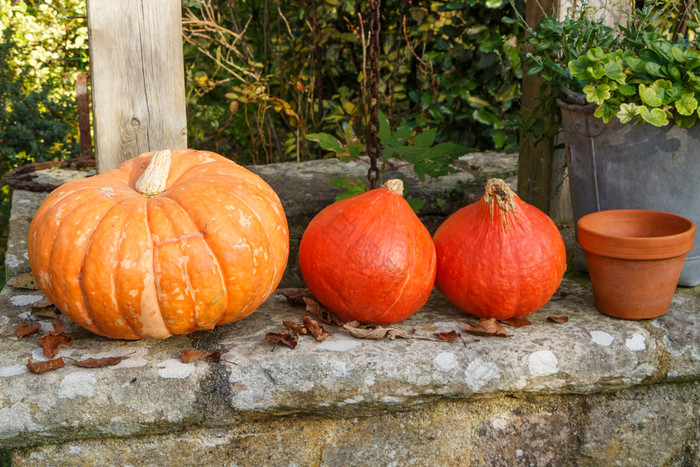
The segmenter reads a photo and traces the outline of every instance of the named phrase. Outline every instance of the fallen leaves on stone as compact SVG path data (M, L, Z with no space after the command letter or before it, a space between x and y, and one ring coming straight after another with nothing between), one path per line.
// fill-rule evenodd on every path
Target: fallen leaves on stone
M34 290L38 290L39 288L31 272L30 272L20 274L15 278L7 282L7 283L13 287L20 288L30 289Z
M22 325L17 328L16 333L20 339L34 334L42 327L39 323L31 323L33 324Z
M60 313L55 305L47 299L43 299L31 306L31 315L36 318L47 318L51 319L56 317Z
M464 330L471 334L482 336L489 336L512 337L512 335L507 333L504 327L494 318L483 319L483 317L478 324L473 327L469 325L465 326Z
M74 341L74 336L63 332L48 332L43 336L36 339L39 345L42 349L45 356L49 358L54 358L59 352L62 346L68 346Z
M309 297L313 298L311 293L309 289L305 288L278 288L275 293L286 297L288 304L294 306L298 305L305 306L304 297Z
M77 366L87 368L97 368L116 365L122 361L121 357L90 358L83 360L78 360L68 357L61 357L45 361L35 361L30 357L26 366L31 372L38 374L42 374L49 371L52 371L65 366L65 362L64 358L73 362Z
M446 332L442 332L436 333L436 336L441 340L446 341L450 343L454 342L457 338L461 338L461 334L453 330L454 331Z
M202 359L207 358L211 359L218 363L222 361L236 365L237 363L231 361L225 360L221 358L221 353L216 351L210 352L203 352L195 350L182 350L181 359L182 363L189 363L197 361Z
M280 342L294 349L298 343L298 337L301 335L311 334L319 343L323 341L332 334L325 330L326 329L310 316L303 317L303 324L299 324L293 321L283 321L284 331L267 333L265 337L266 341L274 344L273 351Z
M277 293L286 297L289 304L293 306L300 305L305 306L306 311L316 316L318 319L327 324L342 326L346 324L332 312L322 305L314 298L309 289L301 288L284 288L277 290Z
M51 360L45 361L35 361L30 357L28 362L26 366L32 372L38 374L42 374L48 371L51 371L65 366L64 358L59 358Z
M501 322L510 326L515 327L519 327L532 325L532 324L527 317L522 316L520 317L514 317L506 320L502 320Z
M273 344L272 352L276 348L279 343L283 343L293 349L297 346L299 333L293 328L288 328L283 331L279 332L271 332L266 334L265 340Z
M56 315L54 319L53 326L53 332L56 333L63 333L65 329L65 327L63 323L58 315Z
M200 360L206 358L210 358L216 361L219 361L221 356L220 352L203 352L195 350L182 350L181 359L181 363L189 363Z
M410 333L396 326L391 326L385 327L372 324L362 324L358 321L354 320L344 324L343 328L349 331L350 335L357 338L374 339L385 339L394 340L397 338L403 338L408 339L412 338L415 332L414 328Z
M297 323L293 321L292 321L287 320L283 321L283 326L288 329L292 329L296 331L299 335L303 335L307 334L308 331L304 325L297 324Z
M558 324L563 324L569 321L567 316L560 316L558 317L554 316L550 316L546 318L546 322L550 322Z
M312 318L306 315L303 319L304 327L308 332L312 334L317 342L321 342L331 335L330 333L325 330L325 328Z
M64 357L67 359L73 361L74 364L80 367L91 368L97 368L115 365L119 364L123 359L120 357L90 358L84 360L80 360L73 359L69 357Z

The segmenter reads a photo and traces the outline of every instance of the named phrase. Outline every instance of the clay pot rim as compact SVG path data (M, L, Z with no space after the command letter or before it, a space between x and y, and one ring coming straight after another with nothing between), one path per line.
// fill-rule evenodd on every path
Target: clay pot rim
M619 209L594 212L580 218L577 224L578 243L584 251L608 257L635 260L654 260L671 258L687 254L692 249L695 231L695 224L685 217L667 212L639 209ZM648 237L620 236L600 231L600 224L611 220L620 218L653 219L676 224L678 233L670 235Z

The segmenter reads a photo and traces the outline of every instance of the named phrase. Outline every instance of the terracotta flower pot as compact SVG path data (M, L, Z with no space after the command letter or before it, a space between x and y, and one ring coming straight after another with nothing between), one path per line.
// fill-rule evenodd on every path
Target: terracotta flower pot
M682 270L686 254L692 249L695 230L695 224L685 217L660 211L626 209L595 212L582 217L578 222L578 241L585 254L597 309L610 316L627 319L645 319L658 317L667 312Z

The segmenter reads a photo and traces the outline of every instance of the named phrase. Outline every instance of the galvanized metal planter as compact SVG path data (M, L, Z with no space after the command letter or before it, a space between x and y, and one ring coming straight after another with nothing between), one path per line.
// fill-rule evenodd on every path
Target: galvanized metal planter
M612 209L646 209L669 212L683 216L700 226L700 124L688 129L682 129L674 125L656 127L648 124L638 125L634 123L623 124L615 117L608 124L593 116L594 107L570 104L560 101L564 128L574 221L589 213ZM693 249L688 253L678 284L684 286L700 286L700 232L696 231ZM577 244L575 255L575 268L580 271L587 271L584 253Z

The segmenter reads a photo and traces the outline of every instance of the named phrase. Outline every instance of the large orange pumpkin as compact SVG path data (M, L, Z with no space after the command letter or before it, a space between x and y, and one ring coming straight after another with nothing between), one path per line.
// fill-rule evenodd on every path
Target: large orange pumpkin
M448 218L437 230L434 235L437 257L436 287L458 307L475 316L503 320L532 313L547 303L559 286L566 268L566 251L560 232L550 218L537 208L524 202L501 179L492 179L487 182L484 195L480 200L461 209Z
M76 323L99 335L120 339L160 338L207 329L243 318L253 312L274 290L281 279L287 261L289 246L287 221L278 196L261 178L220 155L208 152L185 149L144 154L100 175L69 182L54 190L40 206L30 226L28 242L29 260L36 280L47 298Z
M427 301L434 285L436 261L434 245L429 233L402 196L403 186L401 180L391 180L382 187L330 205L313 218L302 237L299 250L299 263L304 280L315 298L345 321L355 320L380 324L397 322L407 318L420 309Z

